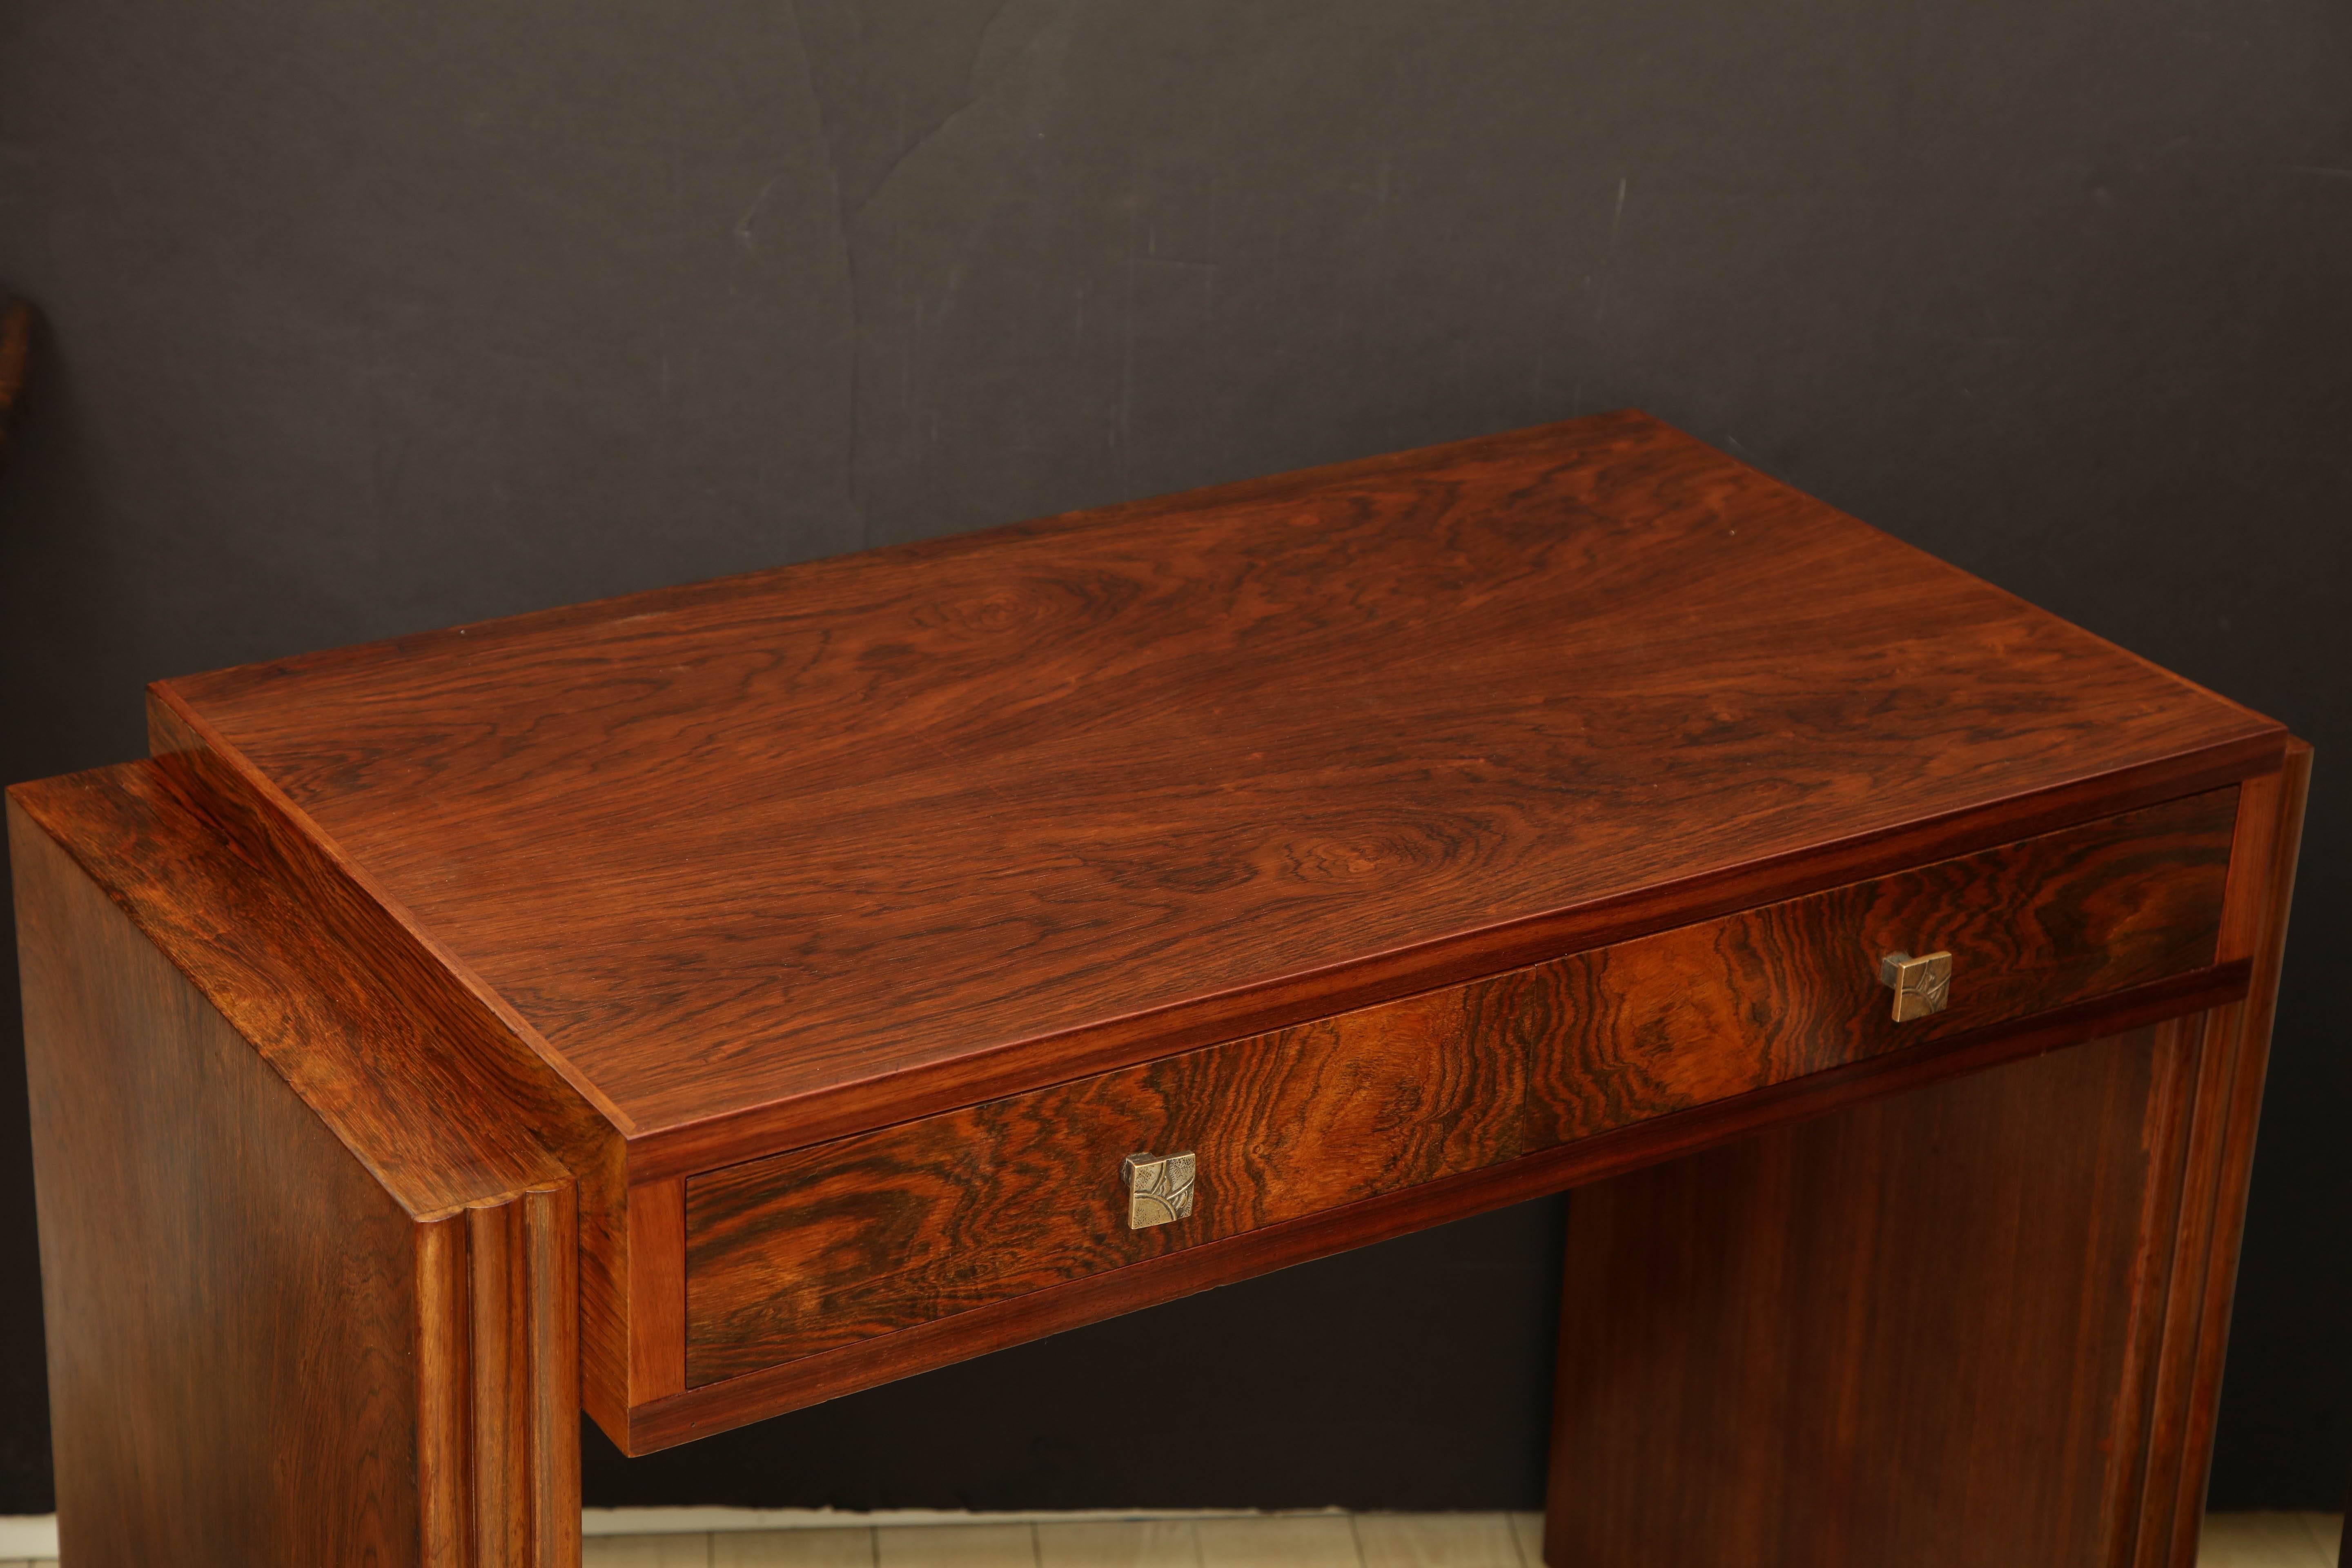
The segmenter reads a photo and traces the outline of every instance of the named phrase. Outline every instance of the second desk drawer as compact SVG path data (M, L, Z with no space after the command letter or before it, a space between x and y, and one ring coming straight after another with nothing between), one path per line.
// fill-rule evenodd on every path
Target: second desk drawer
M2011 1020L2211 963L2215 951L2237 794L2233 787L1386 1004L706 1173L687 1184L687 1378L695 1387L1171 1251L1290 1219L1953 1033ZM1197 1204L1186 1218L1130 1230L1119 1164L1131 1152L1195 1154ZM1877 963L1896 948L1955 955L1948 1008L1896 1025Z

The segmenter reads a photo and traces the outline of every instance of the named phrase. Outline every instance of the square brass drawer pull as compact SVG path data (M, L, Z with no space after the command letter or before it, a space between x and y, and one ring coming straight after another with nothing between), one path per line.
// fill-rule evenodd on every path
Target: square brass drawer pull
M1881 960L1880 983L1894 991L1893 1020L1901 1023L1943 1011L1948 1003L1953 960L1950 952L1944 951L1916 957L1899 951L1886 954Z
M1195 1154L1189 1151L1167 1155L1130 1154L1122 1161L1121 1177L1129 1194L1129 1223L1131 1229L1140 1229L1167 1224L1188 1217L1193 1213L1195 1192Z

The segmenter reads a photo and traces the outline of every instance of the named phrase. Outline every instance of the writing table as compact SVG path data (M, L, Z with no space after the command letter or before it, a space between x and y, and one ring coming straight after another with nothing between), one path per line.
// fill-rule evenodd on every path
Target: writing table
M1571 1185L1547 1552L1553 1564L2187 1564L2192 1555L2308 754L2277 725L1974 580L1641 415L1629 413L155 685L149 759L11 791L63 1552L73 1565L574 1563L580 1408L635 1454L1287 1264Z

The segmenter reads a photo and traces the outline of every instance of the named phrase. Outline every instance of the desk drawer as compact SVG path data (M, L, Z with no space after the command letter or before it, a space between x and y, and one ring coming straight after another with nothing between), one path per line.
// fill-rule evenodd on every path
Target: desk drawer
M2212 963L2238 792L2232 788L1589 952L1413 997L706 1173L687 1184L687 1378L698 1386L979 1306L1951 1034L1998 1025ZM1185 1218L1132 1230L1119 1166L1129 1153L1193 1152L1197 1202ZM1892 949L1954 955L1948 1008L1896 1025L1878 961Z

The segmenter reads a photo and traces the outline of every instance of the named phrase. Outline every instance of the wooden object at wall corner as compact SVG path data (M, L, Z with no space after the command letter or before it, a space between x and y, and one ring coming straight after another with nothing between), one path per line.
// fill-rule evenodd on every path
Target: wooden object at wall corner
M34 315L32 307L25 301L10 299L0 289L0 466L5 463L10 435L28 374L31 357Z
M150 758L11 791L64 1547L77 1568L173 1561L264 1568L350 1562L495 1568L577 1561L578 1409L635 1455L1293 1263L1574 1185L1550 1539L1561 1565L2059 1562L2188 1568L2308 752L2280 728L1864 526L1643 415L1630 411L998 530L189 678L149 689ZM1138 1151L1189 1157L1191 1206L1138 1228L1119 1171ZM1895 1010L1884 958L1945 954L1935 1010Z

